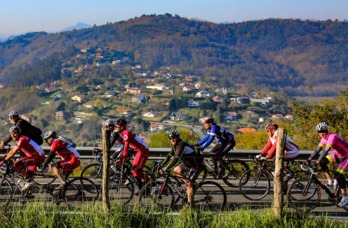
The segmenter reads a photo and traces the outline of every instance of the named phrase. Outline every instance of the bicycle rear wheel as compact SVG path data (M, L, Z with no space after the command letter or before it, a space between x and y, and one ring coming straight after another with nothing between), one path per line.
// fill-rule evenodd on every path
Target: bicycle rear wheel
M249 170L242 175L239 182L239 189L242 195L246 198L250 200L260 200L264 198L270 192L271 188L271 184L269 176L263 171L257 169L255 170Z
M226 206L227 198L226 193L223 187L217 183L213 181L204 181L202 182L201 182L196 186L194 190L193 201L192 203L195 208L206 210L221 210Z
M112 178L111 179L109 185L109 193L110 201L115 201L123 205L125 205L129 203L133 198L134 194L134 184L133 180L127 175L118 173Z
M224 183L229 186L232 187L237 187L239 183L239 180L243 173L244 173L249 170L250 170L249 167L246 162L245 162L241 160L224 160L224 162L226 165L225 170L225 174L227 171L228 176L225 178L223 178ZM243 181L246 182L247 182L249 177L248 174L250 174L251 173L247 173L247 176L244 177Z
M299 211L307 212L317 207L321 199L320 189L318 185L312 181L308 187L309 181L308 179L299 179L295 181L294 181L289 188L287 194L287 196L289 207L293 208Z
M141 189L139 196L139 204L143 207L145 207L152 210L169 211L173 208L174 202L174 196L172 187L164 182L160 181L152 181L148 183Z

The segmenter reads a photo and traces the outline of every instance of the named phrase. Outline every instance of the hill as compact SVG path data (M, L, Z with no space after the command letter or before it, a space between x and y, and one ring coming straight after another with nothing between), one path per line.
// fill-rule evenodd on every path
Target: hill
M274 19L227 24L220 24L191 20L174 15L167 14L163 15L145 15L129 20L78 30L50 34L46 33L29 33L0 44L0 81L5 84L26 87L48 82L66 77L75 77L62 70L62 65L72 63L72 59L84 49L93 50L108 50L106 54L117 60L127 60L130 65L141 65L144 71L154 71L164 67L171 67L178 74L190 74L199 76L202 81L210 81L219 86L231 86L243 84L254 89L261 88L267 88L277 91L283 91L292 96L329 96L336 95L348 85L347 69L348 65L348 22L330 21L310 21ZM104 66L103 73L118 77L128 75L127 70L116 72ZM87 59L83 64L96 64L96 59Z

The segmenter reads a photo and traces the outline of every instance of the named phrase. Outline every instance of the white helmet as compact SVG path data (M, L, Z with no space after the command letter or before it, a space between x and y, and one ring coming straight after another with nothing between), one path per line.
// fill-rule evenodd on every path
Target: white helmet
M319 123L316 127L316 131L319 132L328 131L328 124L326 122L323 122Z

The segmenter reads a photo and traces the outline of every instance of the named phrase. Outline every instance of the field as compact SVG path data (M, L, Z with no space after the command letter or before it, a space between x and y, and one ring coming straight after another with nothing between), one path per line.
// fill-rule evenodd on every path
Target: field
M153 213L137 207L124 207L117 205L112 205L111 210L109 214L104 214L102 206L98 205L90 207L79 208L77 211L60 208L56 206L36 203L19 206L0 209L0 219L2 228L27 227L118 227L174 227L187 227L194 228L207 227L211 228L216 227L222 228L227 227L280 227L284 228L289 227L300 227L304 228L309 227L347 227L346 221L336 220L330 219L326 217L313 217L309 214L304 215L288 213L285 213L283 219L279 220L273 219L271 210L261 210L257 211L247 210L241 210L226 212L206 212L193 210L189 209L180 213Z

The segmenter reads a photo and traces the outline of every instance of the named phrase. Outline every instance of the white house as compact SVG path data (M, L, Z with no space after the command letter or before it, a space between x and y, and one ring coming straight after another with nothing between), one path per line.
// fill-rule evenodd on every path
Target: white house
M232 111L227 111L229 112L224 112L224 119L227 121L232 121L237 120L237 113Z
M143 117L148 118L158 117L157 116L159 115L155 112L151 111L146 113L145 114L144 112Z
M195 97L210 97L211 95L209 92L205 91L200 91L196 93Z
M196 101L194 100L190 100L188 101L187 102L187 106L190 107L198 107L199 105L200 104Z

